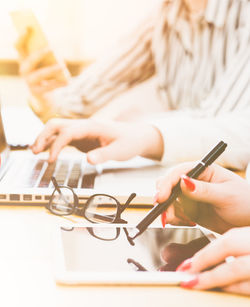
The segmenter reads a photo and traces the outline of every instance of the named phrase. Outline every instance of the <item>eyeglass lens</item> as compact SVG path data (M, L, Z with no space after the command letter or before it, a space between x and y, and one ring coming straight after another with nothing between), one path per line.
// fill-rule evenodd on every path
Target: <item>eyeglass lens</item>
M70 189L66 187L60 187L60 190L55 190L50 200L50 209L54 214L59 215L68 215L73 213L74 207L74 195L71 189Z
M85 217L90 221L96 223L110 223L114 222L115 219L117 214L118 204L116 200L114 198L107 195L102 194L98 194L93 196L88 200L88 201L86 205L85 212Z

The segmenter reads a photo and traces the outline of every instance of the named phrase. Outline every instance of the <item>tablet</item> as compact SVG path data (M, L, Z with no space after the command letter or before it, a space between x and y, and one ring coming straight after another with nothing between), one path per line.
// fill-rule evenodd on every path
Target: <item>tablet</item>
M10 12L11 17L14 25L20 36L24 34L27 29L30 31L30 34L25 42L25 48L28 55L32 54L33 52L37 52L38 50L43 49L49 46L49 43L41 27L39 22L31 9L25 9L23 10L18 10ZM39 66L43 67L59 63L63 66L62 60L58 59L54 52L50 52L42 61ZM65 70L61 71L58 75L59 80L67 81L69 77L66 67Z
M191 257L199 250L216 237L204 229L196 227L173 227L159 228L155 227L149 228L142 234L134 240L133 246L128 238L128 234L132 234L134 229L125 225L100 225L80 227L58 228L56 232L54 245L55 249L54 266L56 270L55 274L57 283L72 285L89 284L115 285L124 284L137 284L141 285L146 284L177 285L182 281L187 281L193 278L193 276L182 272L175 272L178 265L186 259Z

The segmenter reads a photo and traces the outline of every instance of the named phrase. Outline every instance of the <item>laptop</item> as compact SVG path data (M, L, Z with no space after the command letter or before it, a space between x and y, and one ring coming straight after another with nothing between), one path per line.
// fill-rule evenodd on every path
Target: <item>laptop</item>
M54 188L50 178L54 176L60 185L72 186L79 198L79 203L84 203L89 196L98 193L105 193L115 196L122 204L126 201L130 193L134 192L138 195L131 204L132 207L152 207L153 197L155 193L155 183L157 178L165 173L166 169L153 161L137 157L128 161L122 162L112 161L95 166L87 163L85 154L79 151L68 148L62 151L56 163L47 164L48 152L35 155L29 149L25 150L11 150L9 144L7 143L4 128L4 124L0 109L0 153L1 157L0 178L0 203L7 204L22 204L41 205L47 203ZM15 124L16 134L19 131L17 122Z

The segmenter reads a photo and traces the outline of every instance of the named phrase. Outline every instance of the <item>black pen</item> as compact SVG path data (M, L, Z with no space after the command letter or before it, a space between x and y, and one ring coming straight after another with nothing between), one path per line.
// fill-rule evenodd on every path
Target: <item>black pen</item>
M146 230L149 225L172 204L181 193L180 183L181 181L180 179L179 181L174 188L173 188L169 198L164 202L163 203L159 203L152 208L146 216L136 227L136 231L135 236L131 238L134 239ZM227 146L227 144L222 141L221 141L200 161L199 161L197 165L191 170L187 173L187 176L191 178L196 178L205 170L207 166L211 165L224 151Z

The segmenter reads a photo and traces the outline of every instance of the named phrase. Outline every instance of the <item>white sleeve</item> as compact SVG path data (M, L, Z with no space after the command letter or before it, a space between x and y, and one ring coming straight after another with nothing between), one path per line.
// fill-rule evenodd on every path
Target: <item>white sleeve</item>
M175 110L158 116L150 122L157 127L163 136L164 142L164 154L162 160L163 164L167 161L179 162L199 159L205 154L218 142L222 140L228 144L228 148L218 160L223 166L239 169L245 169L250 159L250 49L249 48L243 48L230 64L227 69L216 83L213 89L205 100L201 102L199 109Z
M242 112L237 111L225 113L214 117L201 117L197 116L196 112L180 111L171 111L164 114L160 114L154 119L150 121L161 133L164 141L164 152L161 163L173 162L176 163L185 161L198 160L202 158L217 143L222 140L228 144L227 149L218 160L219 163L226 167L238 169L245 169L250 159L250 107Z
M155 18L155 14L150 14L150 17L146 18L114 51L108 53L101 59L84 70L79 76L72 78L70 84L64 87L59 88L50 93L51 100L53 103L55 111L59 115L68 117L83 116L90 116L117 96L151 77L155 72L154 60L151 48L152 38L154 32Z

